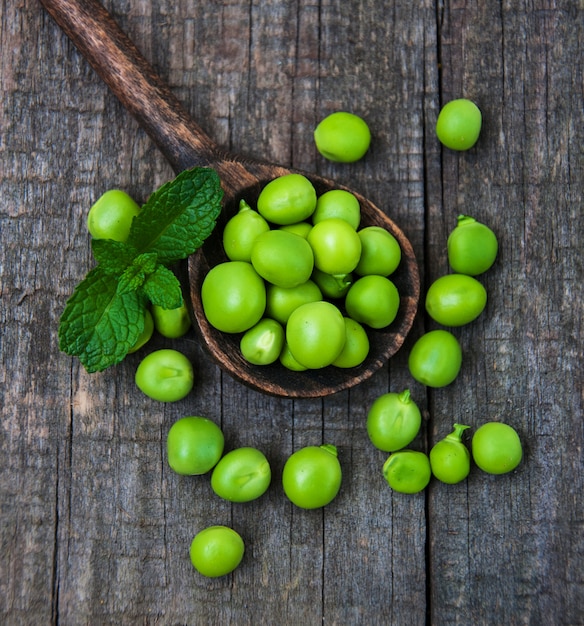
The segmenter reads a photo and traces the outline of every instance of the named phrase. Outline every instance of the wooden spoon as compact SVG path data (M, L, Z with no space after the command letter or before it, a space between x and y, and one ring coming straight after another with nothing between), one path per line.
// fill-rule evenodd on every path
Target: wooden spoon
M369 331L371 349L366 361L356 368L344 369L331 367L303 372L291 372L279 364L267 366L254 366L245 361L239 351L240 336L221 333L210 326L204 315L200 297L200 286L209 268L227 259L222 251L221 234L224 224L237 211L241 197L253 206L262 186L276 177L294 170L228 153L219 148L195 122L127 36L122 32L108 12L95 0L40 0L46 9L124 106L137 120L160 149L176 173L196 166L213 167L219 174L225 194L224 207L216 229L199 251L188 260L191 303L195 324L211 355L221 368L246 385L269 394L284 397L323 397L354 386L368 378L385 363L401 346L412 325L417 310L420 288L418 266L410 243L399 228L375 204L353 191L361 203L362 217L361 226L378 225L386 229L396 237L402 249L402 260L398 270L391 277L400 291L401 302L397 318L387 329ZM318 194L334 188L346 188L324 178L301 172L313 182Z

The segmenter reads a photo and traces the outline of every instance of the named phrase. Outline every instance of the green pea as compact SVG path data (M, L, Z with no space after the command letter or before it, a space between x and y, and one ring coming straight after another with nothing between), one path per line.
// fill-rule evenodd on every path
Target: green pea
M330 218L337 218L344 219L356 230L360 223L361 214L359 201L355 195L348 191L339 189L335 189L327 192L318 197L315 211L312 216L313 225Z
M390 392L379 396L372 404L368 412L366 425L369 438L375 447L386 452L393 452L406 447L414 440L420 429L422 418L421 413L415 402L411 399L410 390L406 389L400 393Z
M316 208L317 196L313 185L306 177L300 174L292 173L275 178L262 189L258 198L257 205L258 212L269 222L280 225L288 225L303 221L310 217Z
M199 416L189 416L178 419L170 428L167 437L167 452L169 465L177 474L190 476L206 474L215 466L221 457L224 447L224 435L219 426L209 419Z
M283 347L285 337L283 327L278 321L267 318L263 318L253 327L245 332L240 341L240 349L242 354L247 361L256 365L267 365L277 361Z
M145 312L144 324L144 328L142 332L128 353L133 353L137 351L147 343L151 339L154 329L154 323L153 318L151 312L147 309Z
M351 318L345 317L346 340L342 350L338 357L333 361L332 365L336 367L345 368L355 367L361 364L365 359L369 352L370 344L368 336L363 326Z
M309 280L294 287L281 287L277 285L268 284L266 291L266 315L278 321L282 324L286 324L292 312L301 305L306 303L320 301L323 299L321 291L315 282Z
M314 256L311 247L306 239L293 233L281 230L270 230L258 236L252 249L251 260L253 266L257 273L267 281L278 286L288 288L294 287L306 282L310 278L314 265Z
M447 241L448 260L453 270L461 274L476 276L486 271L494 264L498 251L498 241L494 232L486 225L469 216L459 215L457 219L457 225L450 234Z
M92 206L87 216L87 227L92 237L96 239L110 239L123 242L127 240L133 219L139 213L140 207L128 194L121 190L113 189L104 193Z
M301 372L310 369L298 362L291 352L287 342L285 342L281 353L279 357L280 363L288 370L296 372Z
M226 575L237 568L244 556L245 545L240 535L234 530L225 526L216 525L204 529L195 535L189 550L191 563L198 572L207 577L214 578Z
M368 126L364 120L358 116L348 112L340 111L331 114L324 118L317 126L314 132L314 138L317 149L325 158L331 161L348 163L357 161L363 157L369 148L371 140L371 134Z
M256 211L255 211L242 199L238 213L231 218L227 223L223 232L223 244L226 255L232 261L251 261L251 251L256 238L261 234L269 230L269 226L265 219Z
M487 292L483 285L471 276L460 274L450 274L441 277L432 283L426 294L425 307L428 314L436 321L445 326L457 327L467 324L479 317L487 304Z
M518 434L511 426L500 422L488 422L476 430L471 443L473 459L480 469L491 474L503 474L514 470L522 460L522 445Z
M337 447L331 444L324 444L320 446L308 446L295 451L287 460L282 471L282 483L285 494L292 503L303 509L314 509L323 507L330 503L337 495L340 489L342 481L342 469L339 461Z
M232 502L248 502L258 498L266 492L271 481L271 469L268 460L261 451L250 447L242 447L228 452L218 463L214 468L211 477L211 486L213 490L219 497Z
M288 232L295 234L305 239L307 238L308 234L312 228L312 223L305 221L297 222L293 224L285 225L279 227L279 229Z
M399 310L400 302L400 297L398 289L392 281L384 276L374 275L368 275L360 278L352 284L346 296L345 303L346 309L349 316L359 322L367 325L372 328L378 329L386 327L394 321Z
M325 273L332 274L344 274L352 272L359 262L361 251L361 241L356 231L346 220L338 218L329 218L315 224L307 236L307 241L310 245L314 254L314 266Z
M264 314L266 303L266 290L264 282L250 263L239 261L229 261L219 264L210 269L203 282L201 289L201 299L205 315L210 324L219 330L229 333L237 333L246 331L257 323Z
M374 274L384 276L388 276L394 272L400 264L401 258L401 249L399 243L393 235L383 228L378 226L371 226L361 229L358 233L362 246L361 256L358 264L355 269L355 273L361 275L369 275Z
M288 320L286 327L286 340L290 350L296 361L310 369L319 369L332 364L340 355L346 340L345 322L342 314L338 308L326 301L305 303L293 311Z
M166 309L157 305L152 305L152 313L155 329L163 336L169 338L179 338L185 335L191 326L191 321L188 309L183 299L182 305L174 309Z
M481 112L475 103L467 99L462 98L448 102L441 110L438 117L436 127L436 134L441 143L452 150L461 151L467 150L474 146L478 139L481 130L482 122L482 117Z
M435 477L442 482L449 484L455 484L460 482L466 478L470 471L470 452L461 440L463 432L470 427L468 426L455 423L453 427L453 431L443 439L435 444L430 451L429 457L432 471Z
M411 375L418 381L427 386L437 388L443 387L453 382L458 375L462 362L462 352L459 342L448 330L432 330L421 336L415 343L408 358L408 365Z
M407 449L395 452L389 456L383 466L383 474L388 484L393 490L401 493L412 494L420 492L429 484L431 477L431 471L430 462L428 456L421 452Z
M174 402L182 399L188 395L194 385L194 377L193 366L185 355L175 350L169 349L161 349L148 354L140 363L136 369L135 380L137 387L145 394L151 398L163 402Z
M317 284L323 296L332 299L338 299L345 296L353 283L353 273L330 274L316 268L313 269L312 280Z

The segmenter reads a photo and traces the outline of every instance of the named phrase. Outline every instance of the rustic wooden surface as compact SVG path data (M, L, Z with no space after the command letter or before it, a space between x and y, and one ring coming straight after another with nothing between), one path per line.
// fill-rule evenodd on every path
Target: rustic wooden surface
M133 377L140 353L104 373L91 375L57 349L57 325L65 300L93 262L84 221L91 204L107 188L123 188L140 201L174 174L162 156L35 0L0 2L0 200L1 383L0 472L0 623L5 624L226 624L447 625L584 624L584 589L582 259L584 174L583 5L579 0L496 2L373 0L269 0L252 2L179 0L107 0L106 5L202 127L223 147L334 178L368 196L399 224L415 247L425 284L448 271L444 243L460 212L487 222L500 236L500 256L483 280L490 297L486 312L475 323L456 331L465 352L461 376L447 388L429 392L411 380L405 363L414 338L433 325L420 313L403 349L371 381L323 400L276 399L248 389L218 371L192 334L171 344L192 357L198 378L192 395L169 406L146 399L134 386ZM474 468L466 482L452 487L433 482L422 495L396 495L385 485L379 469L386 457L369 444L364 425L368 405L381 393L408 388L424 410L425 424L414 446L421 450L446 434L454 420L476 426L490 419L513 424L524 442L525 460L513 474L491 478ZM181 478L168 471L164 436L175 419L190 414L206 415L222 425L229 448L247 444L263 449L273 464L274 481L264 498L245 505L230 505L213 496L207 477ZM337 444L345 478L339 497L324 510L303 512L285 501L278 478L286 457L296 448L325 441ZM375 139L364 161L336 166L317 156L310 133L322 116L339 109L353 110L369 122ZM245 560L234 574L214 581L199 577L188 561L188 545L196 530L215 522L234 526L246 540ZM463 155L441 149L433 133L440 104L460 95L475 99L484 113L484 128L477 146Z

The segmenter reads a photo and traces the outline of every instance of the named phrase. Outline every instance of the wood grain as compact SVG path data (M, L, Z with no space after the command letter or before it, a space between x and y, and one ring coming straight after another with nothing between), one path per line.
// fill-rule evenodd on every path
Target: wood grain
M372 200L403 229L421 266L424 286L448 270L444 242L459 212L488 222L500 238L500 259L482 278L490 298L484 316L457 332L465 353L461 375L450 387L429 392L411 380L406 359L415 337L432 326L420 312L403 347L388 364L361 385L325 399L286 399L261 394L220 373L194 332L172 344L193 359L197 380L192 396L169 406L147 400L134 386L133 375L142 353L103 373L91 376L57 349L57 324L66 299L92 263L85 221L91 203L107 188L123 188L141 202L174 172L149 136L118 101L36 0L0 4L0 188L1 397L0 458L0 621L4 624L264 624L540 624L581 625L584 602L582 324L583 145L582 70L583 13L579 3L557 0L526 3L415 2L267 0L263 2L108 0L105 5L179 101L222 149L309 171L353 187ZM526 447L523 464L509 476L489 477L473 468L468 480L454 487L435 483L415 497L395 494L384 483L380 471L385 455L371 447L364 427L368 405L381 393L409 388L424 411L424 428L412 446L425 450L457 421L475 426L497 418L515 425ZM169 472L164 437L176 418L197 414L211 417L225 430L227 449L247 444L261 448L272 462L274 481L264 498L242 507L214 498L207 476L189 480ZM345 478L338 499L322 511L302 512L285 501L278 479L286 458L295 448L325 441L337 444ZM367 118L375 138L364 161L346 166L324 162L313 146L311 130L328 112L349 109ZM213 523L227 523L243 533L247 548L243 563L233 575L213 581L198 577L188 561L188 546L196 530ZM463 155L440 149L433 133L440 104L461 94L476 100L485 117L478 146ZM168 344L156 336L152 349Z

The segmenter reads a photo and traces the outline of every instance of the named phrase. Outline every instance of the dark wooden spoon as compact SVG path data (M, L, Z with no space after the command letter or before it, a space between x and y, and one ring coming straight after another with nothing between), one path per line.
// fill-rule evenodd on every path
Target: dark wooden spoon
M274 178L294 170L225 152L198 126L128 37L121 30L106 10L95 0L40 0L50 14L124 106L137 120L156 144L177 173L196 166L212 167L218 172L225 194L224 207L216 229L199 251L188 260L191 303L195 324L212 356L221 368L246 385L269 394L284 397L323 397L354 386L368 378L385 363L401 346L412 325L418 306L420 287L418 266L410 243L399 228L376 206L358 193L351 190L360 200L362 213L361 226L380 225L396 237L402 249L402 262L392 278L400 292L401 302L397 318L388 328L369 332L371 346L370 353L362 365L352 369L328 368L303 372L292 372L278 364L267 366L254 366L245 361L239 351L240 336L221 333L210 326L204 315L200 297L200 286L209 268L226 259L222 251L221 236L223 225L237 211L241 197L253 205L262 186ZM347 188L324 178L302 172L313 182L318 194L334 188Z

